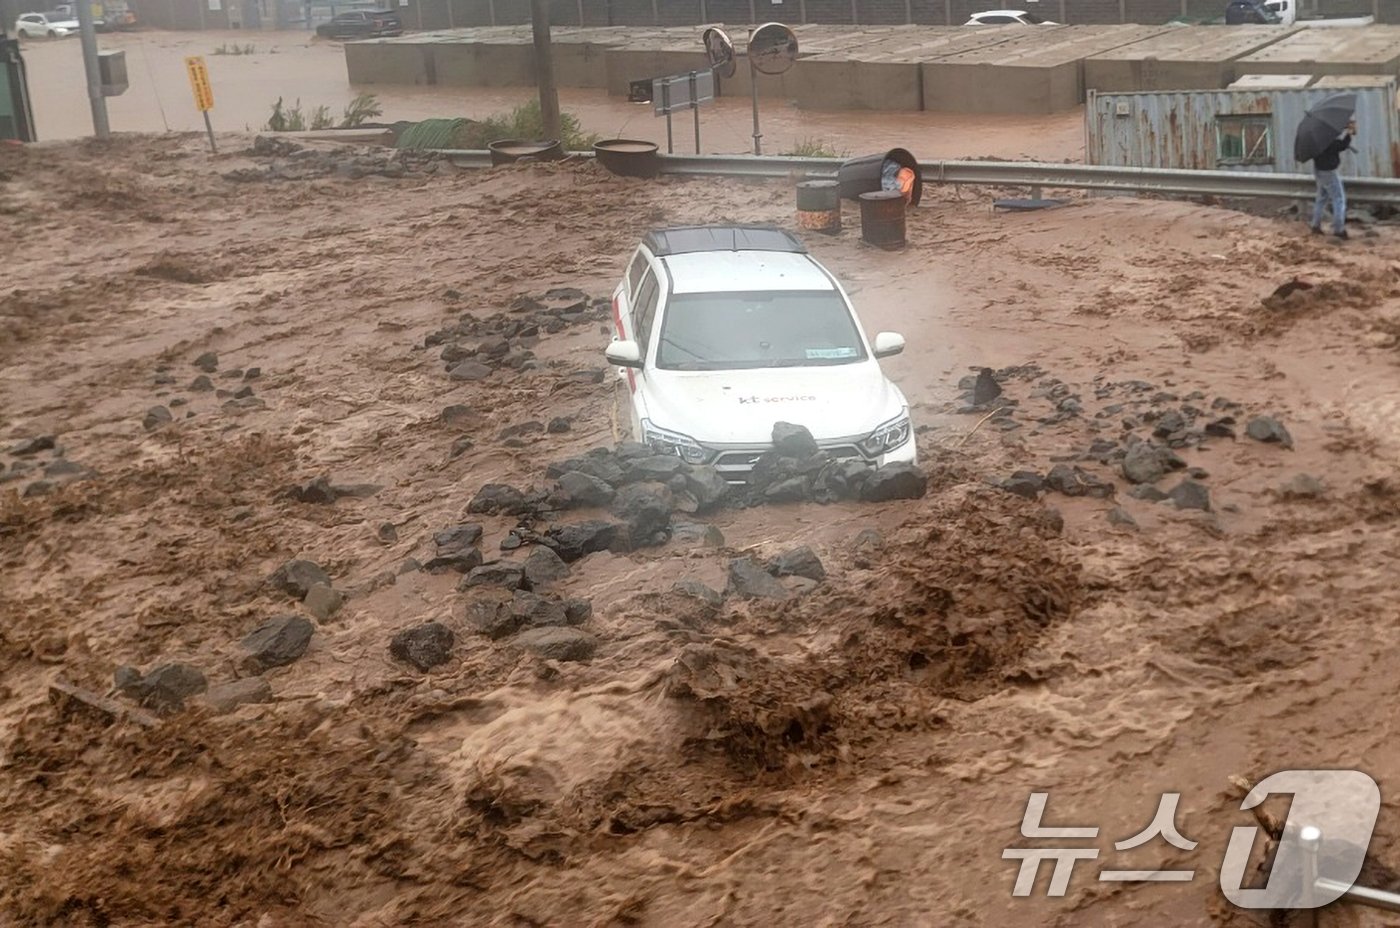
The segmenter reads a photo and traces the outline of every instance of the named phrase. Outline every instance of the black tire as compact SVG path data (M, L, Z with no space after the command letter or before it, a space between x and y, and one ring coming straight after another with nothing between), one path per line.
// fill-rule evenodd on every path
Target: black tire
M47 33L47 39L53 40L58 38L58 34L53 30L49 30Z

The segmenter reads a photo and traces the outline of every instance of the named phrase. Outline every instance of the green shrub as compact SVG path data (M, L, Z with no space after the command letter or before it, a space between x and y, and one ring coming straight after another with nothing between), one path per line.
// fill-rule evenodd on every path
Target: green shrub
M782 152L783 156L798 157L842 158L847 157L848 153L845 149L837 149L829 140L812 138L806 138L797 142L791 151Z

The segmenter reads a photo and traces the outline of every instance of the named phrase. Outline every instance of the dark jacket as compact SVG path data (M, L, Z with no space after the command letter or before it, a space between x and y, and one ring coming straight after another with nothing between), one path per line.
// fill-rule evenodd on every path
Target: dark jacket
M1336 171L1340 164L1340 154L1349 149L1352 139L1351 134L1346 134L1336 140L1314 158L1314 166L1317 171Z

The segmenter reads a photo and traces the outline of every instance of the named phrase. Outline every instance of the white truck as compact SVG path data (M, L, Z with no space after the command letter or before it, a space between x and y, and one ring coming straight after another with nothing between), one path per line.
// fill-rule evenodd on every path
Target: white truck
M1303 13L1299 8L1301 0L1229 0L1226 11L1225 24L1270 24L1286 26L1329 27L1355 27L1373 25L1374 16L1357 16L1335 17Z

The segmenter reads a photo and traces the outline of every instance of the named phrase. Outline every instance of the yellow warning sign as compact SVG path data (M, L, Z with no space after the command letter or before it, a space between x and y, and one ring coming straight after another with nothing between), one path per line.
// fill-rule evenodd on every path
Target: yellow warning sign
M207 112L214 107L212 89L204 59L200 56L191 56L185 58L187 69L196 107L203 112Z

